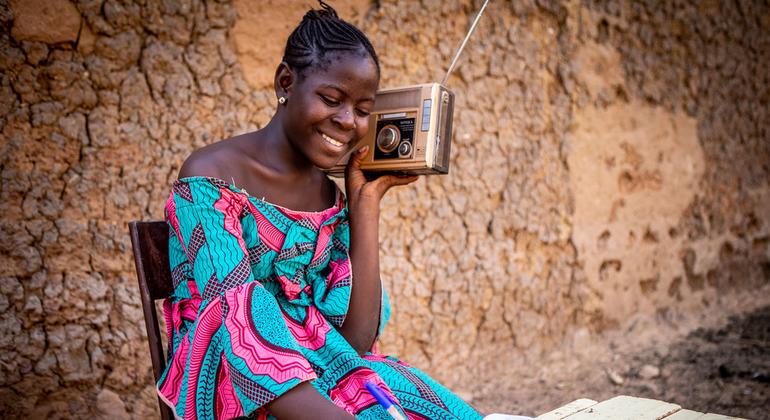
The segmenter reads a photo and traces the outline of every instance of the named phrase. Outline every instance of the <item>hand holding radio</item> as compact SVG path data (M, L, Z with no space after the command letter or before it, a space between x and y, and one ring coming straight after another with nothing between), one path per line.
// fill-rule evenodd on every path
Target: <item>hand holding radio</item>
M367 216L377 216L379 209L379 204L386 191L395 186L411 184L419 178L415 175L410 176L389 174L378 175L369 173L365 174L361 169L361 165L369 152L369 146L364 146L353 153L346 167L345 174L345 182L349 208L352 219L367 213Z

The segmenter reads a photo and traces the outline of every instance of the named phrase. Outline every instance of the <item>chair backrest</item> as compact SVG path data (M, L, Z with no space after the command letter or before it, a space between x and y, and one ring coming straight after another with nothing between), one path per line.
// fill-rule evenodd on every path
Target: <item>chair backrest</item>
M129 230L131 239L147 333L154 376L156 384L165 369L166 363L155 304L155 301L169 297L173 289L169 263L168 248L169 228L165 221L135 221L129 223ZM159 399L160 412L162 420L169 420L174 418L171 409Z

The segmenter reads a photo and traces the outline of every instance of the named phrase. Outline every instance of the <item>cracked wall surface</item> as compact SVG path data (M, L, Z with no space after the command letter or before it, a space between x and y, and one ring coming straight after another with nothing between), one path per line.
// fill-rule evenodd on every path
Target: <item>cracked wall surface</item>
M567 351L644 317L667 320L704 311L736 312L723 298L745 291L766 290L770 276L770 36L770 4L766 1L523 1L491 3L448 86L457 94L450 175L423 178L414 185L391 193L383 202L381 266L395 312L382 340L382 350L423 369L469 400L517 385L517 375L535 376L551 351ZM182 0L160 2L136 0L0 0L0 173L3 179L0 194L0 412L5 417L149 417L157 408L126 221L159 218L181 161L195 148L264 125L275 110L271 81L286 35L308 7L303 1L282 2ZM440 80L480 3L467 1L348 1L332 4L369 34L382 62L382 88Z

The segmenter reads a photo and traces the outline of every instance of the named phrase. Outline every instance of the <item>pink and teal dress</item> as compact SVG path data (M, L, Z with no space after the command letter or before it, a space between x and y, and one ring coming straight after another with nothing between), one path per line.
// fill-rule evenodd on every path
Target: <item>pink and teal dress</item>
M159 395L181 418L223 419L245 416L262 419L272 418L264 406L301 382L309 381L321 395L361 419L386 419L390 417L364 387L367 381L378 384L408 419L480 419L479 414L455 395L420 371L392 357L369 353L361 358L337 330L345 320L353 285L349 249L349 226L344 197L338 192L335 206L320 212L297 212L257 199L218 178L190 177L176 181L166 207L166 217L170 230L169 252L174 289L172 296L163 303L169 342L169 364L158 384ZM389 316L389 304L383 292L380 330Z

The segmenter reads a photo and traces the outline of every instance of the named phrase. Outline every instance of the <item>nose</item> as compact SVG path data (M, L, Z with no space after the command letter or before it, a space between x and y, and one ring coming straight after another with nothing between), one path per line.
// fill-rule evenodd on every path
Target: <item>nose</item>
M340 128L347 130L351 130L355 128L356 124L355 121L355 117L352 111L348 107L344 107L337 112L334 116L332 120L335 123L340 126Z

